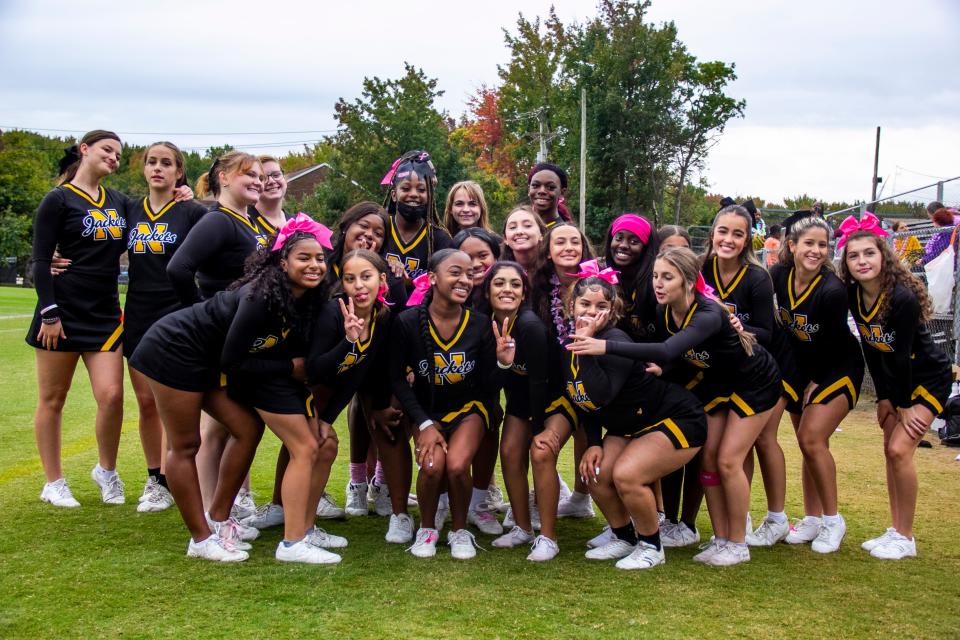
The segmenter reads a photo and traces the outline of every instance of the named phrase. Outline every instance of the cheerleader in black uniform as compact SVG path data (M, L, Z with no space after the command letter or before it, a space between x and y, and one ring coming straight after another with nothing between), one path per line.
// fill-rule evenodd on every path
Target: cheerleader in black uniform
M862 546L876 558L897 559L916 556L916 545L912 528L916 505L918 481L913 456L918 443L927 431L933 418L942 411L951 387L950 361L943 350L933 343L926 325L931 312L930 300L923 284L903 266L886 241L877 235L881 230L875 217L864 213L864 219L858 222L851 217L844 223L851 231L845 236L844 257L841 269L843 279L848 285L850 310L857 325L866 362L877 390L877 418L884 435L887 485L893 525L881 536L864 542Z
M548 385L548 352L559 351L559 345L553 341L547 328L529 308L530 284L520 265L513 262L498 262L487 275L483 287L495 323L500 326L506 323L508 336L518 344L513 365L504 382L507 403L503 438L500 445L501 463L515 524L510 531L492 542L494 547L506 548L527 544L533 545L528 560L541 562L554 558L558 552L556 525L556 506L559 493L557 462L560 451L577 424L576 412L568 398L563 395L561 380L555 376L553 389ZM528 494L527 472L532 461L536 494L540 499L540 535L535 537Z
M610 540L588 551L585 557L596 560L618 559L616 566L622 569L648 569L663 563L665 558L660 539L656 499L651 486L663 476L683 466L698 452L706 437L706 422L699 402L689 391L651 375L643 362L612 353L591 355L564 352L563 372L567 396L582 410L589 445L577 471L588 482L591 493L610 524L612 535ZM569 313L575 321L576 333L569 337L573 345L590 342L607 345L608 351L613 352L613 345L633 346L629 336L615 326L622 308L614 286L617 278L608 269L595 276L586 277L573 286Z
M787 409L790 413L803 457L803 496L805 517L792 527L785 542L796 544L812 542L812 549L820 554L837 551L847 528L838 508L835 462L829 448L829 440L843 419L856 405L864 372L862 352L847 323L848 315L846 287L834 273L829 260L830 227L822 218L808 215L791 224L781 248L780 263L770 268L781 321L788 328L798 371L797 398L788 400Z
M732 315L731 319L755 336L760 344L774 356L782 375L796 368L791 366L792 354L787 337L781 326L775 321L773 285L767 270L761 266L754 253L752 243L753 219L747 209L738 205L723 207L716 217L710 231L708 248L704 256L702 271L705 280ZM781 397L758 438L755 446L760 463L768 505L768 513L756 531L751 531L749 511L747 541L751 546L771 546L784 539L789 532L789 522L784 511L786 483L786 472L784 455L777 438L779 423L786 405L788 389L792 389L791 383L795 384L791 377L785 382ZM746 471L749 484L753 475L753 452L746 456Z
M255 219L259 227L264 230L267 235L275 235L277 229L283 226L290 216L282 209L287 189L287 183L279 162L274 156L262 155L257 158L263 167L264 177L263 189L256 205L249 210L250 217Z
M537 163L528 174L528 195L533 212L537 214L548 230L560 222L571 222L571 216L564 204L563 197L568 185L568 177L566 171L555 165L548 163Z
M749 561L750 555L745 540L745 525L749 502L749 487L743 468L744 460L778 400L781 387L779 373L772 356L757 343L754 335L731 326L728 309L714 299L699 273L699 259L689 250L680 248L662 252L655 263L653 282L658 302L661 335L668 336L662 343L632 343L579 340L567 348L578 354L615 354L653 362L660 366L678 364L671 377L685 384L704 405L708 428L702 463L701 482L704 487L715 536L711 544L693 559L717 566L727 566Z
M489 212L482 188L476 181L463 181L454 184L449 190L444 211L443 223L445 228L451 236L455 236L461 231L471 228L479 228L492 233L489 218Z
M524 205L516 208L506 216L503 229L504 247L502 254L504 260L516 261L530 274L536 267L542 241L547 231L541 219L528 206Z
M316 291L323 279L323 228L304 216L288 222L271 251L251 258L249 275L230 291L217 293L212 299L166 316L149 329L129 363L149 379L169 441L167 475L173 495L191 535L187 555L220 561L239 561L247 559L245 540L256 539L258 530L238 524L230 515L232 504L252 461L262 433L262 419L281 437L292 456L284 481L283 493L287 510L285 537L275 552L278 560L311 563L339 562L339 557L320 548L313 538L310 498L319 493L336 451L336 436L319 428L312 415L305 381L305 359L291 349L319 301ZM199 421L201 408L229 428L232 438L224 453L218 485L205 518L194 459L200 444ZM227 375L227 387L222 386L221 371Z
M86 134L77 145L69 147L60 163L60 185L48 193L38 208L34 222L33 276L39 301L25 341L35 348L39 399L34 423L38 449L47 480L40 499L59 507L79 507L63 476L61 464L61 426L63 407L78 361L82 359L88 372L97 407L96 428L99 461L91 473L106 504L124 504L124 486L115 470L122 423L123 394L121 345L123 333L118 291L119 257L126 249L126 197L101 185L101 180L117 169L121 151L120 139L112 132L97 130ZM54 280L50 267L56 248L72 267Z
M256 156L233 150L219 158L197 184L197 196L203 198L208 190L217 197L217 203L194 228L168 265L167 273L183 304L188 305L212 297L216 292L224 290L243 275L245 261L253 252L265 249L269 241L269 234L247 210L257 202L262 191L264 174L262 166ZM205 503L209 506L219 473L219 463L229 435L225 427L205 416L201 425L202 445L196 462ZM254 515L252 504L235 514L241 519ZM245 487L241 497L244 502L249 494Z
M424 151L410 151L396 161L380 183L391 186L385 204L390 217L385 243L385 256L395 275L403 277L409 290L413 279L426 272L426 265L433 252L452 246L451 237L441 226L436 209L436 174L428 153Z
M590 263L596 270L597 266L592 247L586 237L577 227L565 222L558 222L549 229L541 242L537 268L531 274L532 296L532 309L549 329L554 343L562 344L569 335L571 328L564 314L565 301L570 290L578 278L582 263ZM594 518L588 488L577 474L573 492L561 481L561 499L557 509L558 517ZM581 430L574 430L574 465L576 469L586 446L585 433ZM554 358L549 369L555 377L560 371L558 350L551 349L546 356Z
M167 265L190 231L208 210L196 201L176 202L177 189L185 187L184 159L180 150L170 142L159 142L147 147L144 156L144 175L149 187L149 196L130 202L128 214L127 242L129 265L129 282L124 311L124 354L128 357L133 353L143 335L153 323L182 306L167 276ZM136 396L139 410L139 432L146 460L148 478L137 508L138 512L156 512L169 508L174 503L162 471L163 453L163 430L148 382L135 368L129 368L130 381Z
M393 389L416 432L416 454L419 467L417 491L422 523L410 552L419 557L434 556L439 535L435 525L438 500L444 481L448 484L453 524L448 540L453 558L467 559L475 556L473 535L465 528L471 486L470 465L489 423L489 411L483 402L489 389L498 382L498 366L509 369L513 361L513 344L500 335L495 346L488 317L464 307L472 288L470 259L464 252L450 249L436 252L430 260L428 273L418 278L415 291L423 296L415 295L407 302L416 306L399 314L391 330L390 373ZM412 387L407 380L408 370L414 372Z

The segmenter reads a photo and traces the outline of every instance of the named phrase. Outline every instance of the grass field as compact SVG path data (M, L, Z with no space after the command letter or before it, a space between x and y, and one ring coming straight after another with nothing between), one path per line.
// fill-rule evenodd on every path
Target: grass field
M0 638L182 637L279 637L552 638L898 637L903 639L960 637L960 462L953 462L958 450L935 447L917 452L921 489L916 527L920 558L898 562L877 561L859 548L860 541L879 534L888 525L879 430L872 419L872 403L866 398L833 440L848 535L839 553L821 557L807 548L784 546L754 551L751 563L724 570L690 562L695 549L668 550L668 564L651 571L629 573L583 559L584 542L602 528L602 519L560 522L560 557L544 566L525 561L526 549L482 551L473 562L454 562L442 545L436 559L422 561L383 541L386 519L370 517L326 524L328 530L350 538L342 563L334 567L284 566L272 558L281 531L268 529L255 544L249 561L238 566L221 566L184 557L188 535L175 509L159 514L136 514L135 507L145 472L137 434L135 400L128 392L119 470L127 485L127 506L103 506L88 473L96 461L92 401L84 369L80 368L65 412L63 446L65 472L82 509L57 510L37 500L44 481L33 440L32 417L36 399L33 351L22 341L35 300L30 290L0 288L0 512L3 516L0 556ZM789 466L788 514L800 516L799 453L786 421L780 431ZM253 468L253 489L260 496L269 496L278 440L267 434ZM329 489L341 502L347 474L345 428L338 422L342 457L336 464ZM752 497L755 523L766 512L761 489ZM572 478L570 454L563 454L565 477ZM701 532L709 535L706 511L700 515ZM489 550L489 537L477 536Z

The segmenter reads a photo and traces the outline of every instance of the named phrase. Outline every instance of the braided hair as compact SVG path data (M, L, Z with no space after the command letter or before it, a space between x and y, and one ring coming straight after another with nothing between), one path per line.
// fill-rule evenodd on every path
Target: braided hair
M424 295L421 304L416 307L419 331L427 364L427 378L429 393L428 411L433 408L434 398L434 379L436 367L434 358L435 344L430 332L429 319L429 307L433 298L433 286ZM429 273L435 273L442 263L455 254L464 252L457 249L445 248L432 254L428 262L428 269Z
M390 189L385 198L384 207L390 215L397 215L397 202L395 198L396 190L400 183L414 174L425 183L427 195L427 214L425 220L427 228L428 256L433 254L433 238L434 230L442 227L436 204L436 191L437 181L436 172L429 153L422 150L413 150L403 154L397 163L390 180Z

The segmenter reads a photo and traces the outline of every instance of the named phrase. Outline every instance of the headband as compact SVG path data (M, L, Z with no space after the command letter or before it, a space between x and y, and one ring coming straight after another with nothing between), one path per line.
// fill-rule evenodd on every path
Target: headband
M614 220L611 230L611 236L623 230L631 232L639 238L644 244L648 243L652 228L650 224L644 217L630 213L625 213Z

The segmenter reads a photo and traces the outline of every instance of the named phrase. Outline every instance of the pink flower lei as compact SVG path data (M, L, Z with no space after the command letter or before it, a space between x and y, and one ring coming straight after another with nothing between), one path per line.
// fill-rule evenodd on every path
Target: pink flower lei
M567 321L564 316L563 302L561 292L562 285L558 276L554 273L549 280L553 286L550 296L550 305L551 313L557 334L557 339L560 344L563 345L568 336L573 332L572 322Z

